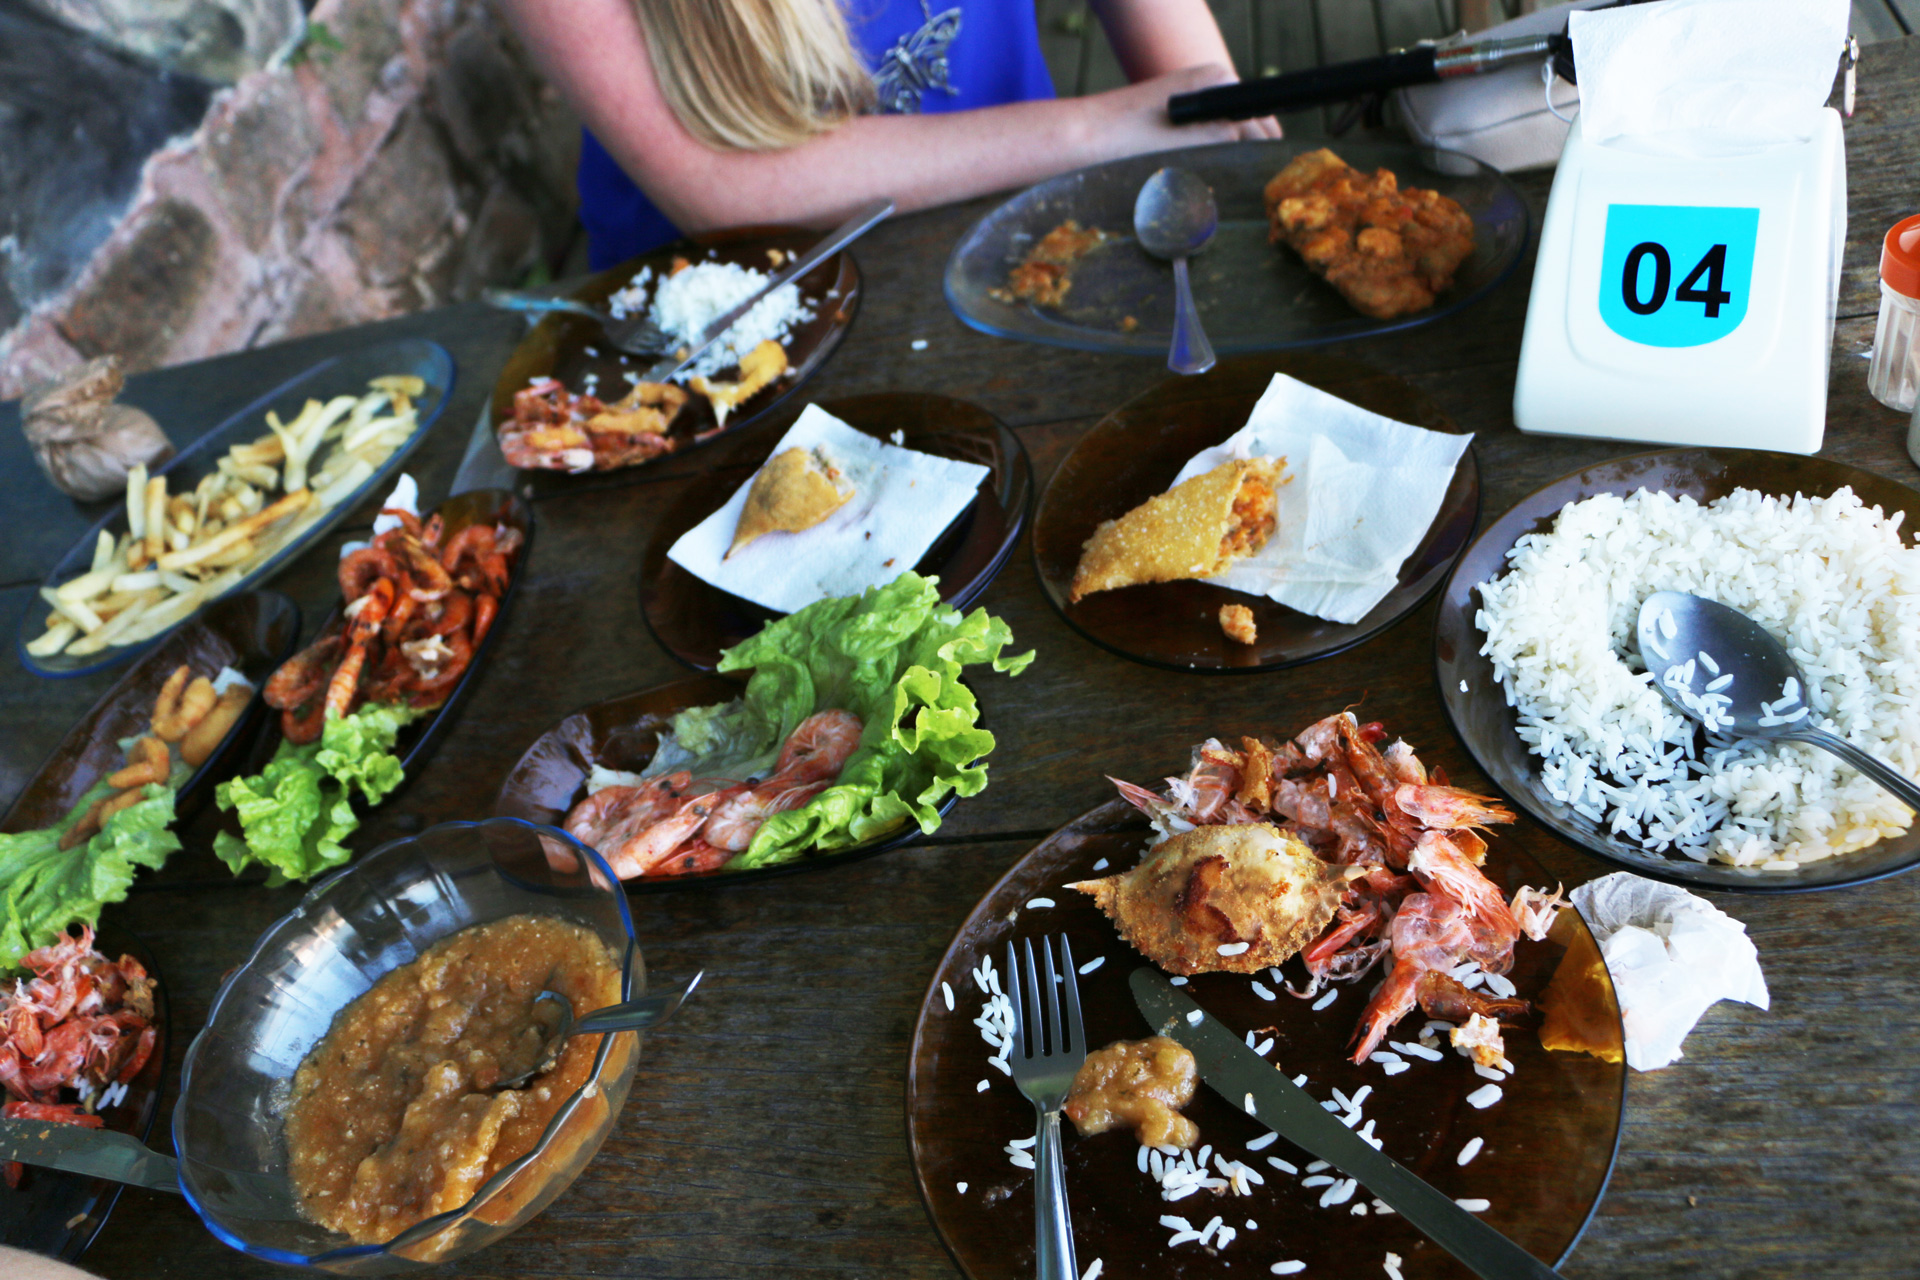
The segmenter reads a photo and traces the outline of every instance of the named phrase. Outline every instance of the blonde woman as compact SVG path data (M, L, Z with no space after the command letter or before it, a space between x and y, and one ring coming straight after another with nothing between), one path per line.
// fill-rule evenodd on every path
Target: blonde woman
M580 170L581 211L597 269L688 232L759 221L829 226L848 209L876 195L890 195L904 212L1027 184L1066 170L1147 151L1280 134L1273 120L1174 127L1164 117L1169 95L1235 79L1224 42L1205 0L1091 0L1132 85L1106 93L1056 101L1038 43L1033 0L497 0L587 127Z

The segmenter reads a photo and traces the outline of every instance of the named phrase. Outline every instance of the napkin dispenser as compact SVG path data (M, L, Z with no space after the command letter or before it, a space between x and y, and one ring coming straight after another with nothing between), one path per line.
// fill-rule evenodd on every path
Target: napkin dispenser
M1728 156L1684 157L1587 142L1576 120L1551 187L1525 324L1514 401L1515 424L1524 432L1813 453L1823 441L1831 344L1846 222L1845 156L1840 116L1824 107L1810 136Z

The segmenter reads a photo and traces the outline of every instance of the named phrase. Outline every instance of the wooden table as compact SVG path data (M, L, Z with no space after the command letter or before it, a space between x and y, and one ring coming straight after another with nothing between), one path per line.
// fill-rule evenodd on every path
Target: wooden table
M983 598L1040 657L1020 680L975 680L998 743L988 792L957 807L936 837L858 865L744 888L638 897L632 903L650 967L664 980L707 969L701 996L647 1047L632 1099L605 1150L567 1194L518 1235L462 1263L461 1275L952 1277L954 1273L915 1194L901 1115L908 1034L933 965L972 904L1037 838L1108 796L1102 773L1148 780L1184 765L1188 744L1212 732L1297 728L1356 699L1468 785L1482 783L1445 724L1430 677L1431 604L1357 651L1291 671L1246 679L1182 676L1119 660L1079 638L1048 607L1022 554ZM1565 1270L1569 1276L1914 1276L1920 1207L1920 876L1854 890L1788 898L1718 897L1757 940L1774 997L1771 1012L1723 1003L1705 1017L1676 1066L1632 1079L1618 1168L1598 1216ZM355 842L361 849L429 823L484 815L501 775L537 733L574 707L684 674L648 637L637 611L637 563L654 518L704 464L698 453L598 488L539 500L536 551L506 634L458 725L400 798L373 812ZM1168 376L1156 361L1085 355L996 341L963 328L942 303L939 276L951 244L986 204L889 222L858 247L868 290L851 337L809 391L817 399L894 389L937 391L981 402L1017 428L1044 479L1074 439L1106 411ZM1901 418L1865 394L1880 234L1915 205L1920 36L1869 49L1849 138L1852 225L1833 362L1827 454L1914 484ZM1521 437L1508 412L1530 269L1457 320L1339 349L1417 383L1477 437L1486 520L1546 480L1635 446ZM322 354L393 332L436 336L462 364L455 404L413 466L428 496L444 492L518 322L467 306L136 378L130 393L182 436ZM183 833L187 848L111 914L150 942L175 1001L170 1079L219 979L299 893L234 881L210 853L211 813ZM178 1197L130 1190L85 1262L110 1276L271 1275L217 1244ZM10 405L0 407L1 580L0 635L11 635L35 577L86 522L20 467ZM0 797L8 797L112 677L44 682L12 664L0 676ZM315 620L332 599L336 546L370 511L279 579ZM1608 868L1545 839L1554 873L1575 884ZM1539 212L1548 177L1531 174L1520 183Z

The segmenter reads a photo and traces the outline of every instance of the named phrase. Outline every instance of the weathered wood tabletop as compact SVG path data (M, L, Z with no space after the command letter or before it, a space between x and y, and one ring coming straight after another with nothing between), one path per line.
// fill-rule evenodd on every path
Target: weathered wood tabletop
M954 1272L915 1194L902 1117L908 1035L932 967L972 904L1038 837L1108 797L1103 773L1147 779L1184 765L1188 744L1212 732L1296 728L1356 700L1469 786L1482 781L1447 727L1431 683L1431 603L1360 649L1291 671L1248 678L1182 676L1123 661L1078 638L1046 605L1024 553L1010 563L983 599L1040 658L1019 680L975 680L998 743L987 793L958 805L936 837L861 864L740 888L639 897L632 903L651 969L664 980L707 969L701 996L647 1047L630 1104L602 1154L558 1203L515 1236L459 1265L461 1274L737 1277L747 1273L949 1278ZM1722 1004L1707 1014L1676 1066L1632 1079L1619 1164L1597 1217L1565 1269L1568 1276L1915 1276L1920 1208L1920 875L1815 896L1716 898L1750 927L1773 990L1772 1011ZM530 573L495 656L455 728L400 798L375 811L356 839L360 849L436 821L483 816L503 774L536 735L574 707L684 675L650 639L639 616L636 569L653 521L704 463L697 453L604 486L541 499ZM938 283L947 252L984 203L889 222L858 247L867 292L851 336L808 392L814 399L906 388L980 402L1018 428L1043 482L1073 440L1102 414L1168 376L1156 361L1061 352L986 338L948 313ZM1833 358L1826 454L1916 485L1900 417L1869 399L1864 383L1876 309L1878 237L1920 201L1920 36L1871 46L1861 69L1859 114L1848 125L1851 224ZM1509 410L1531 261L1490 299L1441 324L1337 349L1416 383L1476 437L1487 521L1549 478L1639 446L1519 436ZM135 378L130 393L182 438L323 354L391 333L444 340L461 363L455 403L413 465L427 496L444 493L519 321L467 306ZM175 1001L169 1082L219 980L300 891L234 881L210 854L211 812L183 833L187 848L110 915L149 942ZM179 1198L130 1189L85 1263L111 1277L272 1274L216 1243ZM12 635L38 576L85 525L85 512L48 500L18 449L13 406L0 406L0 635ZM0 801L13 796L48 749L114 677L39 681L12 662L0 676ZM316 621L332 599L336 544L371 517L367 510L277 581ZM1536 832L1552 872L1575 884L1608 868ZM1538 214L1549 179L1531 174L1519 182Z

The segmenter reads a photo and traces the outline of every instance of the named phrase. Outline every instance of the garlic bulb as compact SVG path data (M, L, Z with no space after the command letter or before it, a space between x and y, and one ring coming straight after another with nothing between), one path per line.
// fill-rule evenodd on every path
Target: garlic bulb
M117 357L110 355L81 364L29 389L21 403L22 428L38 462L56 487L81 501L101 499L124 492L127 475L136 464L156 465L173 456L173 448L159 425L143 410L113 402L124 383Z

